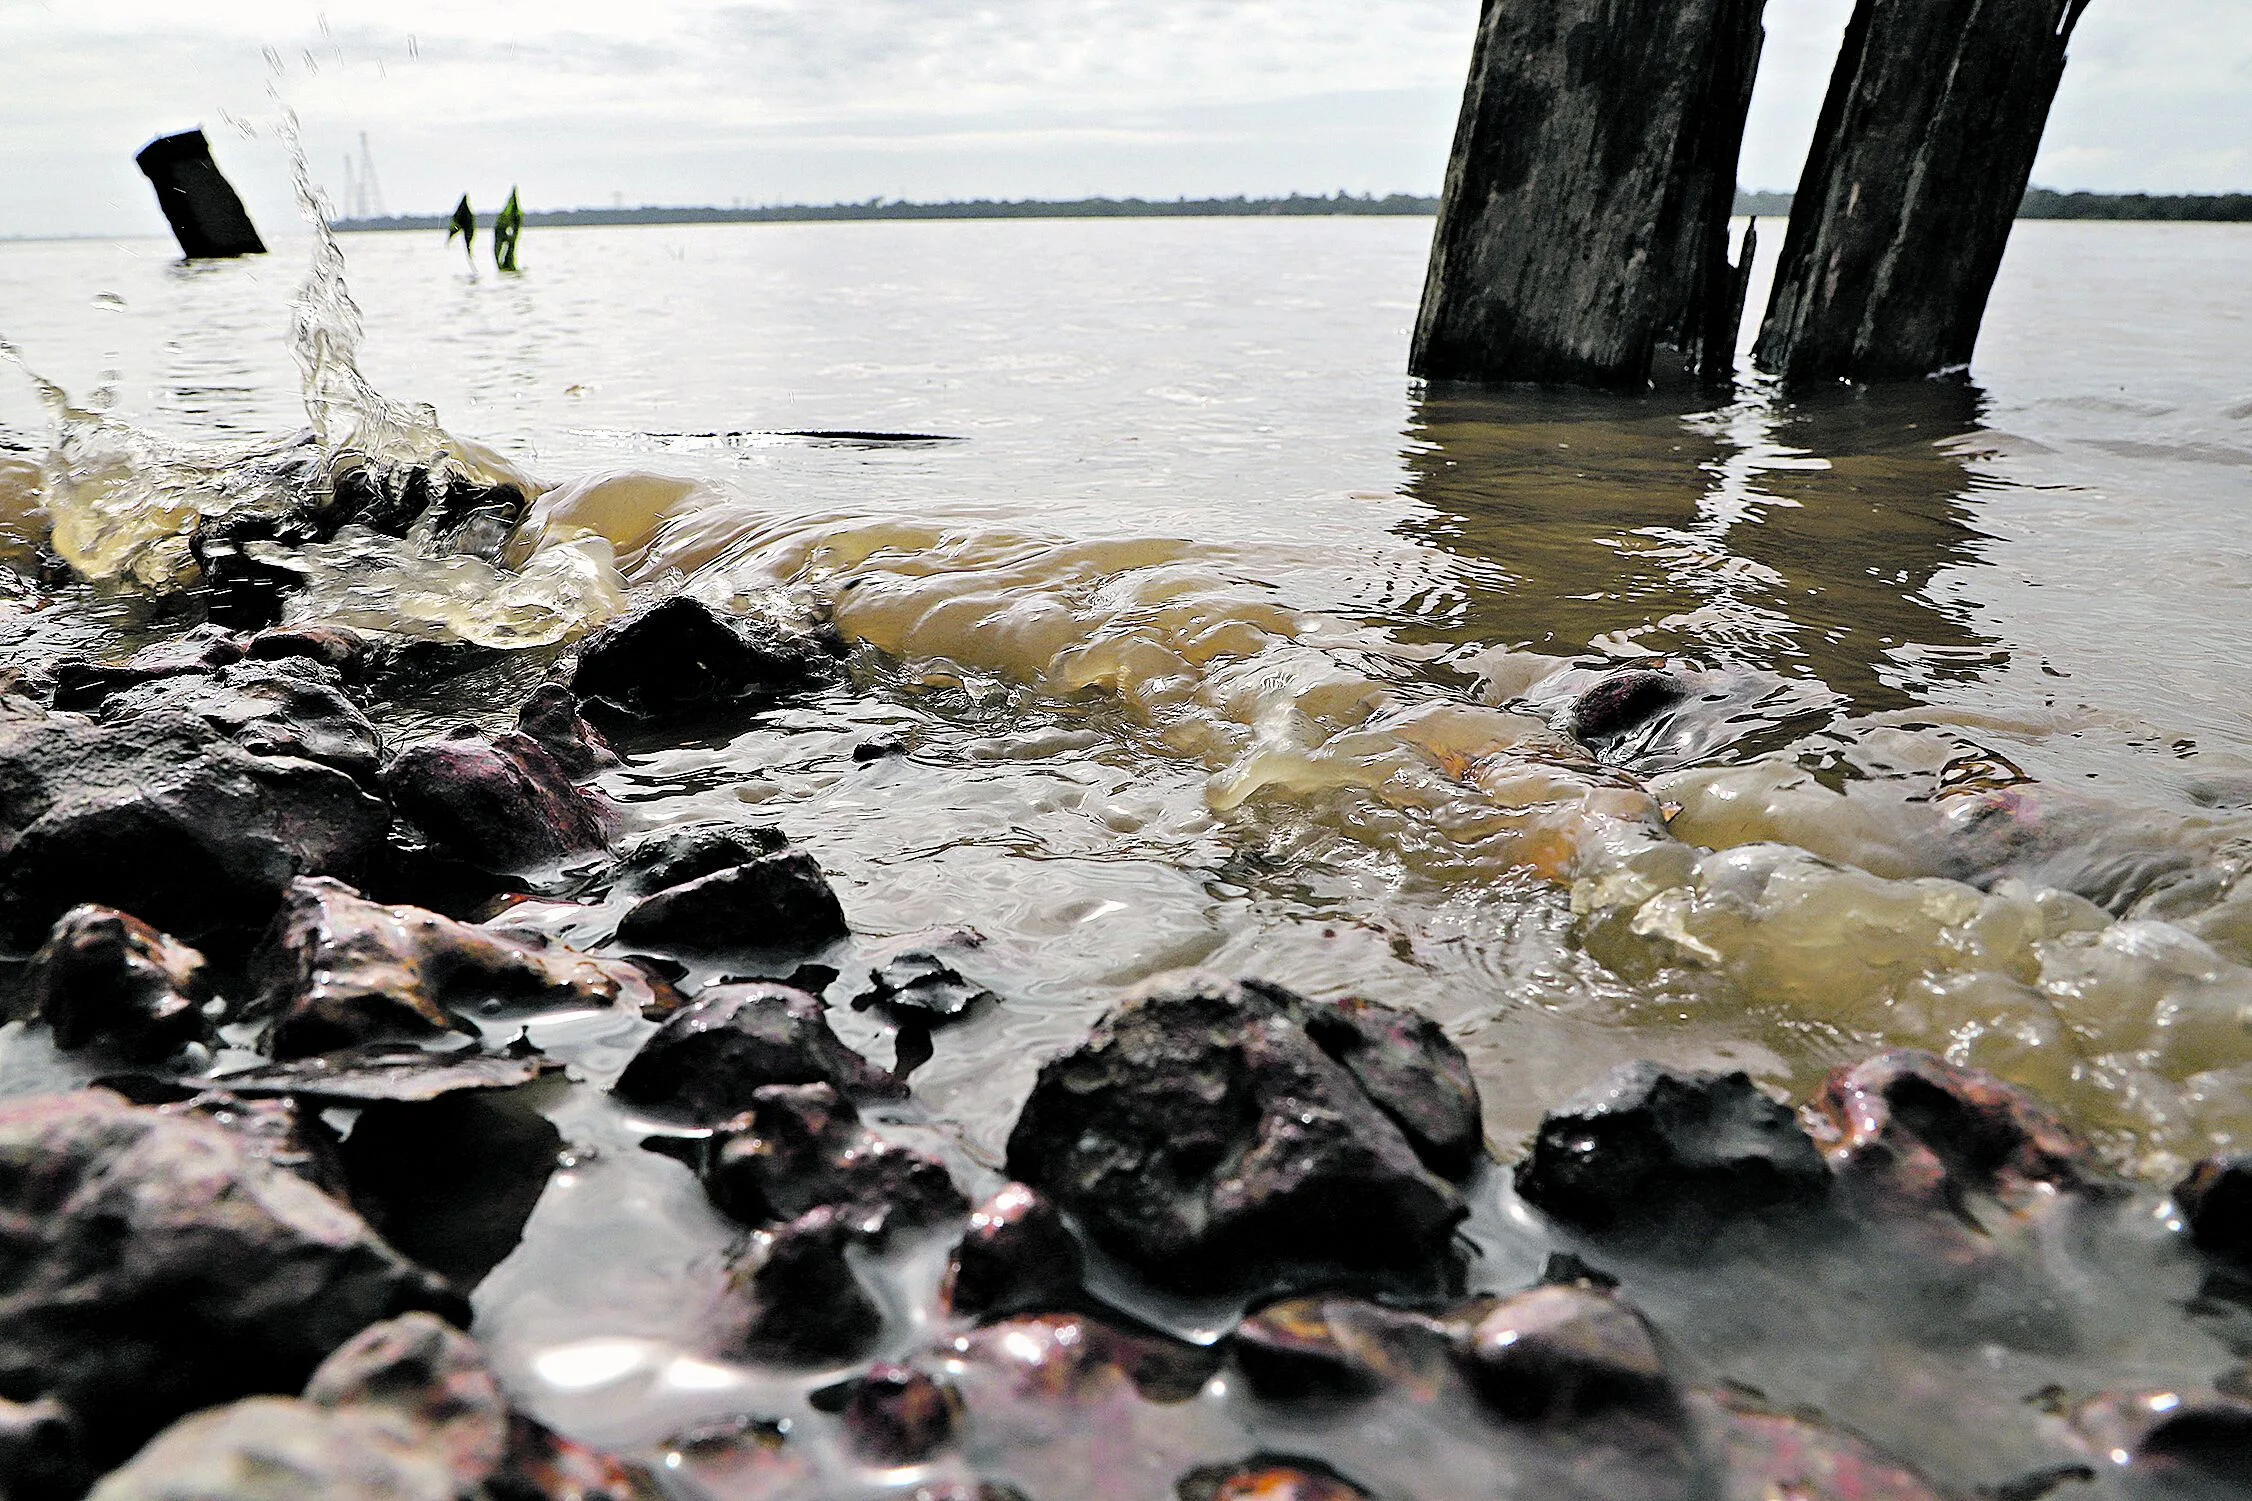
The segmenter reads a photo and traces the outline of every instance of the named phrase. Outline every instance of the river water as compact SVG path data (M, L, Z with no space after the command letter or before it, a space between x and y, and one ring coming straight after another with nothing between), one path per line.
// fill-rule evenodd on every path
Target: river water
M519 277L470 268L434 234L345 237L366 382L555 490L511 556L534 584L318 574L301 608L419 634L521 644L531 664L635 595L679 587L744 606L828 610L857 649L854 688L724 740L650 752L604 780L640 828L722 814L772 818L819 857L864 941L967 924L998 1011L940 1037L915 1091L972 1157L993 1163L1035 1068L1147 974L1190 963L1411 1005L1442 1019L1472 1058L1504 1158L1558 1099L1625 1058L1737 1068L1801 1096L1831 1067L1893 1043L1926 1046L2033 1086L2094 1136L2117 1166L2157 1182L2252 1128L2252 712L2238 663L2252 612L2252 226L2021 223L1991 304L1972 382L1786 397L1749 375L1731 395L1428 391L1402 374L1430 225L1416 218L655 227L532 231ZM293 431L307 420L288 329L308 245L241 262L181 265L159 241L0 244L0 334L56 386L132 425L124 473ZM93 566L160 585L8 583L9 635L116 647L171 628L162 541L87 542ZM1559 728L1576 693L1620 664L1665 665L1697 689L1676 711L1593 753ZM50 422L29 381L0 366L0 508L21 552ZM485 679L388 710L398 740L503 713ZM889 1035L841 1011L839 1028L881 1059ZM882 736L909 754L857 763L853 747ZM567 908L534 919L586 939ZM93 511L78 536L124 535Z

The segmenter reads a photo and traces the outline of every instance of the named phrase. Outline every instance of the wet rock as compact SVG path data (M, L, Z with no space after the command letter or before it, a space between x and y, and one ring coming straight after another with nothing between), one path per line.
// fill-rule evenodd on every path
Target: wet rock
M2252 1265L2252 1153L2216 1156L2198 1163L2173 1191L2173 1199L2187 1224L2194 1243L2214 1256Z
M1231 1354L1254 1391L1268 1400L1362 1398L1388 1387L1403 1387L1425 1398L1436 1394L1454 1367L1456 1351L1469 1340L1470 1328L1459 1316L1439 1318L1342 1296L1290 1298L1264 1307L1245 1319L1236 1329Z
M0 1398L0 1496L9 1501L70 1501L83 1493L95 1476L81 1457L77 1426L68 1409L50 1399L21 1404Z
M239 663L207 675L167 677L111 695L101 707L101 719L112 724L150 715L192 715L252 753L264 756L294 756L331 766L365 784L374 784L382 749L376 728L341 690L341 679L330 669L303 657L275 661Z
M255 991L248 1015L272 1017L264 1042L273 1058L286 1060L379 1041L426 1038L469 1029L454 1013L477 1006L611 1008L661 1014L676 1001L666 984L630 962L598 959L545 941L464 924L418 908L373 903L333 880L296 881L247 972Z
M1573 1422L1621 1409L1661 1417L1678 1409L1678 1399L1652 1333L1638 1313L1610 1293L1569 1285L1548 1285L1505 1298L1480 1319L1471 1334L1465 1362L1470 1382L1489 1408L1513 1422Z
M577 698L560 683L545 683L534 689L517 712L517 731L542 745L573 780L583 780L623 762L604 737L580 715Z
M94 664L70 658L56 664L53 703L58 709L83 710L102 705L111 695L136 686L168 678L209 674L241 660L246 652L241 638L217 625L200 625L138 651L122 664Z
M631 1501L642 1493L619 1462L560 1439L535 1422L510 1412L479 1347L438 1320L412 1315L363 1329L316 1370L301 1399L256 1398L196 1414L174 1425L95 1493L105 1501L300 1501L483 1501Z
M1048 1310L1066 1306L1079 1292L1084 1255L1051 1201L1023 1183L1009 1183L972 1212L967 1230L952 1254L941 1295L946 1307L959 1316L982 1317L998 1314Z
M1292 1278L1309 1265L1427 1279L1438 1271L1467 1205L1453 1185L1426 1168L1413 1142L1348 1071L1319 1047L1298 1018L1311 1006L1272 987L1251 987L1197 975L1162 979L1107 1015L1082 1047L1044 1065L1008 1142L1010 1175L1047 1193L1104 1245L1161 1285L1200 1291L1250 1290Z
M1609 674L1580 695L1566 713L1566 728L1577 739L1591 746L1621 738L1688 696L1688 686L1669 673L1647 669L1632 669Z
M774 983L743 983L710 987L666 1021L629 1063L614 1088L621 1099L715 1126L756 1107L758 1089L773 1084L830 1084L845 1099L863 1102L904 1096L903 1086L842 1043L830 1028L820 1001L807 993Z
M1393 1119L1432 1170L1457 1181L1468 1174L1483 1154L1482 1114L1478 1090L1466 1058L1438 1024L1423 1015L1349 997L1331 1004L1303 1006L1300 1012L1310 1038L1349 1072L1367 1097Z
M632 895L647 895L786 851L790 843L782 830L775 826L743 823L703 823L672 828L641 837L625 846L618 855L614 877L617 890Z
M1918 1476L1913 1469L1854 1436L1804 1416L1772 1412L1747 1399L1728 1393L1701 1395L1692 1404L1701 1420L1706 1447L1719 1466L1718 1501L1773 1501L1780 1496L1806 1501L1947 1501L1945 1494Z
M2113 1470L2122 1468L2143 1481L2189 1487L2190 1496L2240 1494L2245 1477L2252 1474L2252 1402L2212 1391L2189 1393L2170 1391L2103 1395L2084 1404L2071 1415L2070 1424L2093 1457Z
M1907 1207L1961 1214L1972 1197L1991 1198L2012 1209L2026 1208L2053 1191L2098 1191L2109 1183L2087 1143L2031 1095L1984 1071L1959 1067L1928 1053L1900 1049L1833 1072L1807 1106L1815 1136L1843 1179L1887 1208Z
M852 760L857 764L867 764L905 755L908 749L904 741L896 737L880 737L856 744L851 753Z
M31 961L26 979L34 1014L47 1020L57 1047L68 1051L99 1044L131 1062L160 1062L188 1044L213 1040L215 1027L203 1009L213 994L204 955L115 908L89 904L74 908L60 919Z
M366 637L347 627L328 625L276 627L258 631L248 639L246 655L253 661L307 660L333 670L346 685L360 682L366 673L371 647Z
M1750 1212L1819 1202L1828 1190L1828 1174L1821 1157L1791 1111L1761 1094L1746 1075L1674 1071L1648 1062L1623 1066L1543 1119L1529 1156L1514 1171L1518 1195L1557 1221L1588 1231L1694 1239L1722 1220Z
M538 874L606 852L616 821L616 809L597 792L577 786L565 766L545 747L524 733L508 732L489 740L459 730L451 737L407 747L384 768L382 781L396 808L447 854L478 868L500 874Z
M253 1393L296 1390L329 1353L370 1322L420 1308L466 1322L468 1308L441 1280L402 1259L349 1210L299 1179L256 1158L236 1136L208 1122L136 1107L100 1090L0 1102L0 1389L22 1398L52 1396L79 1418L87 1458L101 1469L116 1465L162 1426L190 1410Z
M1092 1403L1106 1390L1129 1385L1144 1400L1166 1404L1184 1403L1200 1393L1222 1362L1217 1350L1129 1332L1081 1314L1048 1313L1007 1318L951 1338L941 1347L951 1360L981 1379L998 1378L1014 1397Z
M584 643L570 687L599 715L627 723L666 724L764 709L786 697L824 687L838 676L835 662L814 638L787 633L768 622L724 615L698 600L682 595L663 600L598 629Z
M861 1123L851 1103L827 1083L764 1086L754 1091L751 1109L719 1128L703 1179L715 1205L738 1221L754 1225L795 1218L818 1206L833 1206L861 1234L878 1239L894 1228L930 1226L964 1213L969 1206L940 1161L926 1154L882 1139Z
M206 1089L181 1100L157 1105L159 1113L203 1119L231 1133L247 1156L282 1171L288 1172L344 1203L352 1203L334 1134L312 1109L290 1098L246 1099L221 1089Z
M903 1021L911 1019L932 1026L960 1019L974 1010L997 1004L997 996L966 978L927 949L909 949L897 953L869 973L869 987L851 1002L855 1009L879 1008Z
M952 1438L959 1416L959 1400L951 1388L923 1372L894 1364L877 1364L855 1382L841 1415L848 1445L860 1457L879 1466L894 1467L925 1462Z
M850 934L838 897L810 855L789 849L671 886L639 901L622 917L616 934L620 942L692 954L749 954L785 958L816 953Z
M758 1233L729 1272L730 1306L725 1314L727 1347L750 1358L797 1363L824 1363L851 1359L864 1353L882 1327L881 1314L853 1271L844 1253L859 1237L859 1230L839 1210L823 1205L769 1232Z
M337 1154L356 1207L396 1249L463 1288L473 1288L515 1249L548 1181L558 1168L563 1141L556 1127L540 1112L538 1092L522 1090L477 1090L448 1093L430 1101L372 1103L363 1108Z
M71 907L90 902L113 906L190 943L238 942L264 925L291 879L323 873L352 880L381 854L389 822L388 810L340 771L300 759L252 755L194 718L151 716L106 726L72 714L43 714L0 699L0 939L25 949L39 943L54 920Z
M1283 1455L1259 1455L1238 1463L1200 1467L1183 1476L1175 1488L1179 1501L1371 1501L1371 1494L1319 1460Z

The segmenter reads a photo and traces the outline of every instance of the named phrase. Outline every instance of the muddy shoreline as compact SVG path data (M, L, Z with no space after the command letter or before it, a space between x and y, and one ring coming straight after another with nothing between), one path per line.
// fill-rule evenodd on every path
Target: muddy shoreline
M670 594L555 652L431 646L346 627L269 624L298 581L281 562L357 527L503 557L531 498L408 476L317 486L309 508L196 535L202 623L119 661L22 654L0 693L0 921L14 950L0 1050L0 1492L10 1500L224 1494L767 1497L1865 1497L2238 1494L2252 1457L2251 1166L2216 1157L2173 1186L2130 1180L2034 1095L1963 1063L1898 1049L1841 1068L1805 1099L1776 1101L1742 1075L1650 1067L1557 1084L1528 1148L1496 1150L1462 1049L1415 1011L1214 973L1162 976L1045 1055L999 1151L919 1102L917 1067L1010 999L982 962L974 892L927 932L864 938L818 862L769 821L627 817L615 773L687 743L823 718L839 776L875 773L909 747L851 724L868 633ZM1601 753L1697 728L1671 711L1720 684L1650 668L1574 683L1544 732L1419 723L1407 737L1455 777L1547 780L1546 813L1507 836L1537 869L1564 828L1607 852L1586 905L1591 944L1673 901L1676 934L1727 956L1728 931L1699 923L1743 876L1679 841L1702 811L1665 803ZM385 727L397 700L469 682L485 697L474 726L403 740ZM2080 911L1996 886L1970 921L2067 935ZM253 1478L255 1454L304 1467L286 1482Z

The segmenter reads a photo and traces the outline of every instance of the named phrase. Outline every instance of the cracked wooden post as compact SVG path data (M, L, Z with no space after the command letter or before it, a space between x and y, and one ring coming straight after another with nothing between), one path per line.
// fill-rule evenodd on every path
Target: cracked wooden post
M222 258L265 253L265 248L235 191L220 172L212 158L206 138L199 129L153 140L136 155L136 163L151 182L184 256L191 258Z
M1639 389L1650 381L1658 346L1669 345L1709 377L1726 377L1733 362L1739 278L1726 253L1737 163L1762 36L1762 0L1485 0L1438 219L1410 361L1413 375L1484 382L1541 381Z
M1754 358L1790 381L1916 377L1967 367L2064 66L2067 43L2089 0L1857 0L1793 208Z

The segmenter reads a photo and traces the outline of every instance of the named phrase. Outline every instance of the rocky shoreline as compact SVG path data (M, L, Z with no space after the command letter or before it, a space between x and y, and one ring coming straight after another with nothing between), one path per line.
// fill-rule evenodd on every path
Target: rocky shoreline
M2214 1324L2241 1364L2190 1384L2049 1389L1972 1483L1982 1496L2243 1494L2252 1462L2252 1156L2210 1158L2166 1196L2121 1180L2043 1103L1992 1075L1905 1050L1846 1065L1795 1107L1736 1075L1630 1066L1554 1107L1508 1172L1492 1156L1469 1063L1435 1023L1399 1008L1226 974L1163 975L1043 1064L999 1162L979 1161L918 1115L910 1077L937 1031L990 1009L963 934L898 947L857 989L828 963L851 918L814 859L769 824L702 822L622 839L620 809L595 783L623 755L734 724L843 680L838 643L671 596L597 630L516 705L514 728L388 745L369 710L431 650L343 630L268 624L287 584L259 545L296 536L280 522L197 538L221 616L117 662L23 661L0 667L0 939L8 944L0 1103L0 1501L149 1498L1166 1497L1213 1501L1490 1497L1894 1501L1969 1495L1960 1464L1858 1437L1788 1390L1748 1390L1728 1370L1729 1320L1787 1341L1789 1300L1760 1313L1755 1268L1821 1285L1824 1315L1960 1325L1966 1385L1987 1338L2016 1339L2069 1366L2071 1307L2108 1256L2194 1285L2137 1306ZM688 1174L730 1235L696 1319L714 1368L766 1372L767 1408L611 1445L558 1431L513 1402L474 1299L579 1150L552 1121L563 1095L588 1098L651 1174ZM489 488L415 498L363 483L352 514L504 538L523 501ZM1626 673L1589 691L1571 720L1584 741L1623 734L1672 700L1656 674ZM598 912L615 937L581 951L511 917L542 899ZM894 1028L891 1068L856 1053L831 1026L832 996Z

